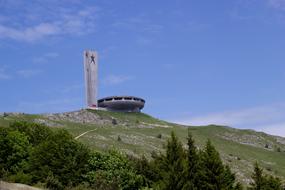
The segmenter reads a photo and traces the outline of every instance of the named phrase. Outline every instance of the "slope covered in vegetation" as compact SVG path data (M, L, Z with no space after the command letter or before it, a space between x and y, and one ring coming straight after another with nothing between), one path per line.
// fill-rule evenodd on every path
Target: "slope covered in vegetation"
M245 184L251 183L251 174L253 170L255 161L259 162L265 173L271 174L285 179L285 139L250 130L241 130L220 126L211 126L197 127L191 126L187 127L170 123L156 119L141 113L118 113L101 111L85 110L60 114L38 115L16 114L6 114L0 117L0 125L5 126L16 120L23 120L46 124L54 129L66 129L79 141L93 149L103 151L114 148L133 156L138 157L144 154L147 158L151 158L151 154L165 151L164 147L166 140L170 137L171 131L174 131L186 148L187 131L189 127L192 134L198 148L202 149L209 138L219 152L224 163L229 165L240 181Z
M185 148L173 131L171 133L171 137L167 139L164 153L153 153L152 159L148 160L143 156L138 158L113 150L102 152L91 150L71 136L66 130L62 129L52 130L48 127L40 124L16 121L8 127L0 127L0 180L12 182L21 183L47 188L51 190L76 190L80 189L85 190L93 189L100 190L128 190L151 189L163 190L174 189L180 190L184 189L211 190L242 190L243 186L237 179L236 176L227 165L223 163L218 152L209 139L203 149L198 150L190 130L188 130L187 145ZM264 189L269 190L283 190L281 179L263 173L263 171L256 162L250 186L244 186L247 189L254 190ZM10 186L15 187L19 185L15 184L1 183L0 188Z

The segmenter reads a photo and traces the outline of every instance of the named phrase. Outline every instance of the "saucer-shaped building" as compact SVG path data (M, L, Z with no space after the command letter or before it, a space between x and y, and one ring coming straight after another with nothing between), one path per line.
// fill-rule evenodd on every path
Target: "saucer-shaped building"
M127 112L140 112L143 108L145 104L145 100L144 99L132 96L113 96L104 98L98 100L98 107L102 109L105 109L110 111Z

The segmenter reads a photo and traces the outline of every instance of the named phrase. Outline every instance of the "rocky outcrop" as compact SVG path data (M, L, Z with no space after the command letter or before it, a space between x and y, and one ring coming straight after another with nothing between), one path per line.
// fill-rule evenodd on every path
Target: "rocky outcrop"
M54 121L67 121L75 123L88 124L97 124L99 125L112 124L112 121L107 119L102 118L98 115L87 110L84 110L83 108L83 110L71 112L62 113L52 114L44 114L43 116L49 120Z

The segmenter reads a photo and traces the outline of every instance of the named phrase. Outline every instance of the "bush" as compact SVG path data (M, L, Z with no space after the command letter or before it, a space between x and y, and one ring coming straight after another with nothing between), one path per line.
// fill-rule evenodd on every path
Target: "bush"
M113 118L112 120L112 124L115 125L119 124L118 123L117 120Z
M9 181L18 183L27 184L32 184L32 176L29 174L27 174L22 171L19 172L13 175L8 176L7 179Z
M116 189L129 190L154 188L165 189L217 189L242 190L241 184L236 181L235 176L231 171L229 167L223 164L219 154L209 140L203 150L197 150L193 139L190 133L188 135L188 149L184 150L182 144L178 139L174 133L164 146L166 150L164 154L160 153L152 152L152 160L148 161L145 157L139 158L129 157L116 151L102 152L92 152L82 144L77 141L65 130L60 130L54 131L43 125L24 122L17 122L12 124L10 128L0 128L0 177L5 180L33 185L39 184L53 190L61 190L65 189L80 190L94 189L101 190L111 190ZM262 174L262 169L256 164L250 189L282 190L282 185L280 179L270 176ZM118 141L123 140L118 135Z
M83 177L87 172L87 166L90 154L89 150L82 144L77 141L66 131L62 130L54 131L43 125L25 122L16 122L11 124L9 128L0 128L0 177L4 178L9 181L30 184L44 183L49 189L62 189L67 186L73 186L77 185L83 181Z
M20 121L18 121L11 124L10 127L12 130L16 130L28 136L30 143L34 145L37 145L42 142L46 140L53 134L52 130L45 126L45 125L35 123L31 123Z
M118 186L121 189L131 190L135 189L139 189L142 185L142 176L137 174L136 170L130 162L127 157L116 151L112 151L105 153L93 152L89 161L89 171L86 177L88 182L93 186L99 185L98 180L102 186L101 188L109 188Z
M120 189L118 180L115 178L114 178L110 180L108 176L108 172L99 170L99 171L89 173L89 176L91 173L92 177L92 180L90 182L90 186L92 189L101 190L111 190Z
M145 156L140 157L142 158L138 158L130 156L129 155L129 159L133 164L137 173L143 177L143 186L147 187L151 187L153 184L153 182L157 174L155 170L155 166L151 163L153 162L149 162Z
M60 183L58 179L54 177L52 173L50 173L47 178L46 181L46 187L51 190L60 190L64 189L64 187L61 182Z
M65 189L72 190L94 190L95 188L89 187L91 186L87 183L84 183L80 184L78 186L74 187L68 187ZM97 188L99 190L101 189L99 189Z
M158 134L157 137L157 138L161 139L162 138L162 134Z
M0 165L2 169L6 170L6 172L14 175L15 174L19 171L23 170L27 166L27 162L28 158L31 148L31 146L26 135L18 131L8 131L10 130L4 128L0 128Z
M263 169L260 168L257 162L256 162L254 166L254 171L252 175L253 182L250 185L249 190L283 190L281 182L282 181L278 178L273 177L268 175L264 175L263 173Z
M65 131L61 130L56 132L52 135L45 141L41 143L35 147L31 154L30 163L31 169L35 182L40 181L47 178L52 173L53 178L57 179L61 183L66 186L67 185L77 185L83 181L82 175L86 174L87 170L87 165L89 157L89 150L84 146L80 143L74 140L72 136Z

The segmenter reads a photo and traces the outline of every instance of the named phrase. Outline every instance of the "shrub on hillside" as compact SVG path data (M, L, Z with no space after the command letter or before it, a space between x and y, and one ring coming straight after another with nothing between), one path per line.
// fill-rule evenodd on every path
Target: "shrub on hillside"
M66 131L62 130L54 131L43 125L24 122L15 122L8 128L0 128L0 171L1 176L0 177L12 182L17 182L29 184L45 183L49 186L53 185L59 187L55 189L60 189L68 185L72 186L81 183L83 179L82 175L87 173L87 165L89 157L89 149L77 141Z
M50 177L54 181L59 180L57 181L65 186L70 185L76 185L83 181L82 175L86 174L87 170L87 166L89 157L89 150L82 144L78 142L67 132L63 130L59 130L50 135L48 139L44 141L34 148L30 156L30 169L33 176L34 182L42 181Z
M21 121L16 121L10 125L11 130L15 130L20 132L28 136L29 140L30 143L35 146L44 141L48 139L53 133L53 131L49 128L46 126L42 124L25 122Z
M161 133L156 136L156 137L160 139L162 138L162 134Z
M9 128L0 128L0 179L16 182L30 184L40 184L50 189L60 190L62 189L85 190L89 189L106 190L120 189L124 190L147 189L152 188L164 190L172 189L215 190L241 190L242 186L238 182L228 166L224 165L218 152L209 140L204 149L199 150L195 147L195 143L190 133L188 134L187 149L183 149L182 144L173 132L165 145L165 153L160 153L152 152L152 159L150 161L144 157L140 158L129 157L116 151L103 152L92 152L82 144L74 139L66 130L53 130L43 125L24 122L17 122L12 124ZM281 183L279 179L263 174L261 168L256 164L250 189L255 190L281 190Z
M126 156L116 151L108 151L110 152L103 153L97 152L93 152L89 161L89 171L86 176L86 178L91 185L99 188L98 185L102 185L107 188L114 189L121 189L130 190L139 189L142 185L142 176L137 174L135 169Z
M279 178L275 178L275 177L263 174L263 169L260 168L257 162L256 162L254 166L254 171L252 175L253 182L252 182L250 187L247 189L252 190L283 190L281 181Z
M2 171L5 170L6 175L13 175L27 167L27 164L29 155L31 148L32 148L30 142L29 144L28 136L18 131L16 131L10 130L6 128L0 128L0 166Z
M172 131L171 137L167 142L166 147L166 153L164 154L154 155L153 160L148 163L144 158L137 162L137 166L144 165L148 171L141 167L137 167L139 172L146 178L147 185L156 189L166 190L175 189L186 189L226 190L238 190L242 189L241 184L236 181L235 176L231 171L229 167L223 164L219 154L211 143L212 142L208 141L203 151L198 151L195 146L194 141L190 133L188 135L188 149L184 150L181 143Z

